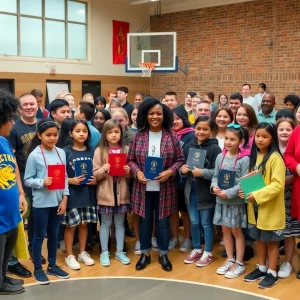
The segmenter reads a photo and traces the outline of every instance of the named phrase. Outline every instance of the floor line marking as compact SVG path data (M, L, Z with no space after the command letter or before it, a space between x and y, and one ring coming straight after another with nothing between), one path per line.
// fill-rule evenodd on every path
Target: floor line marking
M174 282L191 284L195 285L206 286L215 288L222 289L235 292L254 296L259 297L270 300L279 300L279 299L267 296L242 290L240 290L232 288L220 286L206 283L204 283L189 281L174 279L159 278L147 277L124 276L107 276L103 277L102 276L98 277L82 277L76 278L62 279L58 279L53 281L49 281L52 283L59 282L63 282L79 280L86 280L93 279L91 280L102 279L133 279L152 280L167 281ZM26 287L38 285L40 284L36 282L35 283L25 284L22 286Z

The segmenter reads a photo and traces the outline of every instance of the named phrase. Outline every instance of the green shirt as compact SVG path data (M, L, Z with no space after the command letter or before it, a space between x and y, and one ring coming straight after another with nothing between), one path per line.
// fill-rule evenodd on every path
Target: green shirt
M259 123L264 122L270 123L274 123L275 125L276 121L276 119L275 121L277 111L274 108L273 110L269 115L265 116L262 112L262 110L260 110L257 114L257 118Z

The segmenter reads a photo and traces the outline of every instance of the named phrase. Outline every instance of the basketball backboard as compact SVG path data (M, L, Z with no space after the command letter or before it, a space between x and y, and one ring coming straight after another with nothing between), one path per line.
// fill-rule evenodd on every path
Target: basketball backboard
M126 72L142 72L140 66L139 68L139 63L150 62L156 62L156 68L151 72L177 72L178 68L178 61L176 52L177 48L176 39L176 32L151 32L147 33L129 33L127 37L127 51Z

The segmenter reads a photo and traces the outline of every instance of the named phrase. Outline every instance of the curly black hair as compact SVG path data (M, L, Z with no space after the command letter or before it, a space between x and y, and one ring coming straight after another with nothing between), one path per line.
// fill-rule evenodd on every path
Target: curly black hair
M12 120L17 111L20 104L18 99L11 93L8 90L4 89L0 89L0 127L1 127L9 121Z
M147 121L148 117L148 113L150 109L154 107L155 105L159 105L162 107L163 111L163 120L162 127L167 130L170 131L172 127L173 123L173 114L171 110L165 105L161 103L158 99L154 98L148 98L147 101L143 101L139 106L138 110L137 123L137 127L139 130L142 129L149 129L149 125Z

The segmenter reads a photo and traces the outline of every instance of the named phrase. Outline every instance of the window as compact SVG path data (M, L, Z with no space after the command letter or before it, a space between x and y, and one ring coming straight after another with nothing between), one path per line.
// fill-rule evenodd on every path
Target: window
M0 30L0 55L21 56L86 60L87 58L87 3L74 0L0 0L0 28L5 28L5 30Z

